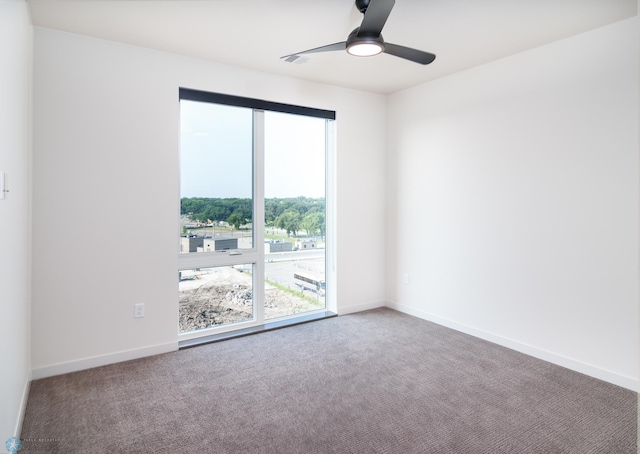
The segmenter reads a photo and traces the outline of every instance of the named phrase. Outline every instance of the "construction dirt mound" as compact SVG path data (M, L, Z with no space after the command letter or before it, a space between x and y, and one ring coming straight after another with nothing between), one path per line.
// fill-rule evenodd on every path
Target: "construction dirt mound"
M209 269L180 281L179 312L179 322L180 332L188 332L226 324L252 320L253 303L252 278L250 274L228 267ZM321 307L291 292L267 285L265 289L265 315L267 319L276 318L316 309Z

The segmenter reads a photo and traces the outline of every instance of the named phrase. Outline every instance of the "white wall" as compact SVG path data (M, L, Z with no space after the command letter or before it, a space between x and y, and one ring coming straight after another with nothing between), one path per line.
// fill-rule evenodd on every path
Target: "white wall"
M388 247L387 293L391 306L633 389L638 384L638 221L639 213L638 140L638 21L636 17L394 94L389 98L388 236L395 238ZM409 274L409 285L402 282L404 272Z
M384 247L359 249L354 253L348 244L384 244L385 115L386 97L296 80L50 30L36 28L34 46L33 354L34 378L177 348L177 216L179 204L178 167L179 122L178 86L333 110L337 111L337 139L338 309L340 313L384 304ZM133 319L133 304L139 302L147 303L144 319ZM370 282L369 286L354 286L352 282ZM368 122L362 123L361 112L367 112Z
M0 320L2 326L0 340L0 361L2 368L0 375L0 442L19 434L23 403L26 397L30 375L30 302L29 279L30 255L30 164L31 160L30 141L30 112L32 29L29 20L26 3L22 0L0 0L0 172L6 173L8 193L6 199L0 201Z

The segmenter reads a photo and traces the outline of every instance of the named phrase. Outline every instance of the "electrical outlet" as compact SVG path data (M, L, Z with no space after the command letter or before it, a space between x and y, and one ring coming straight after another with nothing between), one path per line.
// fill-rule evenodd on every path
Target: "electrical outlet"
M144 303L138 303L134 305L134 318L143 318L145 309L144 307Z

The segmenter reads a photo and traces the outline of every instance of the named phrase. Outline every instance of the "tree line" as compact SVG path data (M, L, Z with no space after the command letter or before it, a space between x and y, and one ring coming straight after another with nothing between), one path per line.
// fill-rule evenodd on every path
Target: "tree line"
M265 225L282 229L286 231L288 236L295 236L302 231L306 232L308 236L320 235L324 237L326 232L325 223L325 198L309 198L300 196L295 198L275 198L265 199ZM251 222L252 218L252 200L247 198L196 198L181 198L181 214L195 222L204 223L225 221L236 229Z

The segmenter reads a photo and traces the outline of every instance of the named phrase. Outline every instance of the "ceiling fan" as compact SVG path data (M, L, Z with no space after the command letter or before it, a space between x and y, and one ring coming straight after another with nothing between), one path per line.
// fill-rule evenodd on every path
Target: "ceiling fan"
M436 58L434 54L384 41L381 32L388 18L396 0L355 0L355 4L359 11L364 14L361 25L350 33L346 41L323 46L287 55L280 58L291 61L303 54L345 50L352 55L365 57L385 53L424 65L431 63Z

